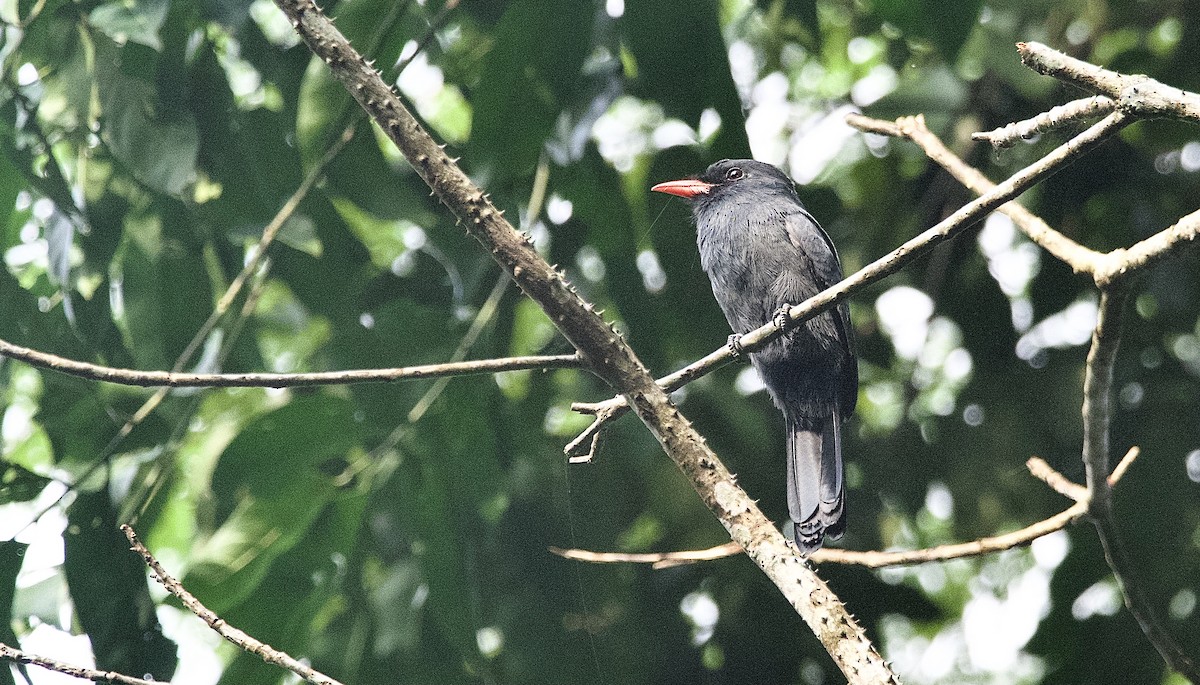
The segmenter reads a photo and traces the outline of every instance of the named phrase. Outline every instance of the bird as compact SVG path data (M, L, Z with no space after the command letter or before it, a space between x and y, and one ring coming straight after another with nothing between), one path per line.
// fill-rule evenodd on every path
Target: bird
M838 540L847 529L845 474L842 455L843 425L854 412L858 391L858 374L849 309L845 302L796 326L786 314L792 307L842 280L841 265L833 242L800 200L793 180L773 165L749 159L724 159L713 164L696 177L656 184L650 190L683 198L690 204L696 226L701 267L708 274L714 296L733 331L728 344L735 356L742 356L740 336L773 320L785 333L749 355L775 406L783 413L786 427L786 475L788 508L798 552L805 558L822 546L826 537Z

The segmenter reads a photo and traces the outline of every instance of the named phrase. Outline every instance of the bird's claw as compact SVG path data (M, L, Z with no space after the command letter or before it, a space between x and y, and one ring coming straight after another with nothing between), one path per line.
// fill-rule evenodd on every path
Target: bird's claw
M792 305L788 304L784 304L776 311L771 320L781 331L785 333L794 325L790 317L790 312Z
M740 342L741 334L736 334L736 333L729 336L727 342L727 346L730 352L735 358L739 358L743 356L743 350Z

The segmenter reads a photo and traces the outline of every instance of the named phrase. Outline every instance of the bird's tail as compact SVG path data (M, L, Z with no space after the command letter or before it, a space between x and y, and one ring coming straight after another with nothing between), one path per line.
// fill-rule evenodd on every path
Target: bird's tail
M796 545L804 557L821 547L826 534L835 539L840 538L846 527L845 488L841 444L841 419L836 408L822 426L815 429L802 428L793 417L787 415L787 496L790 517L794 525Z

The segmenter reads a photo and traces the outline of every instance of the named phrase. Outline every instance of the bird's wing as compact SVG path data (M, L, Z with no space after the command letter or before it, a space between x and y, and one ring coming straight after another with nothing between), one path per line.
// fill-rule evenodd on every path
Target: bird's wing
M814 279L822 289L828 288L842 279L840 263L836 248L829 236L807 210L800 206L784 214L784 227L791 244L807 256Z
M812 215L802 205L784 216L784 225L789 241L805 256L804 260L820 290L827 289L842 280L843 276L836 247L828 235ZM856 405L858 384L858 372L848 304L844 301L837 306L837 316L833 317L843 347L849 355L848 367L843 375L843 382L841 403L844 417L849 417Z

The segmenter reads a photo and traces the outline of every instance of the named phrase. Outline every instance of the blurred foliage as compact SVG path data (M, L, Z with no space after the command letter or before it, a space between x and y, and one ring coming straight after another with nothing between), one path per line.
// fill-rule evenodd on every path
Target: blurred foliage
M840 679L818 643L752 564L738 558L668 570L572 564L546 552L549 545L625 551L692 549L722 543L723 532L641 426L627 418L606 432L596 464L567 468L560 448L586 423L568 405L610 394L582 371L522 372L456 379L432 396L433 382L294 390L176 390L125 439L117 434L151 392L81 381L0 359L3 552L0 603L26 648L68 644L67 634L85 634L102 669L250 685L281 681L282 671L205 641L145 577L112 526L129 519L183 581L230 622L352 684L445 682L822 683ZM651 183L694 173L719 157L752 155L787 167L854 271L955 209L969 196L910 144L857 135L841 122L852 106L883 117L920 112L957 152L998 181L1049 150L1067 134L1058 132L998 154L969 142L969 133L1033 115L1079 94L1021 67L1012 43L1034 39L1104 66L1199 90L1200 15L1189 2L802 0L474 0L332 0L324 7L554 264L619 325L646 364L664 374L722 345L728 332L700 271L686 207L646 191ZM0 336L15 343L101 364L170 369L215 306L268 221L350 123L357 133L270 248L269 261L187 367L229 371L306 371L420 364L448 359L480 313L500 272L440 207L266 0L4 0L0 5ZM1080 386L1095 295L1089 284L995 219L852 299L862 363L863 393L850 437L850 549L912 547L969 539L1027 525L1068 505L1023 470L1033 453L1080 480ZM820 568L909 683L1166 682L1163 666L1119 601L1093 531L1086 525L1003 555L907 569ZM1193 252L1139 279L1117 371L1116 450L1140 444L1144 455L1115 493L1122 531L1148 595L1190 653L1200 653L1200 304L1200 263ZM1026 203L1069 236L1099 250L1131 244L1193 210L1200 175L1200 132L1178 123L1141 123L1028 194ZM783 517L781 420L743 368L727 368L680 391L676 399L770 516ZM470 356L566 352L544 316L510 286ZM546 202L530 207L539 166L549 173Z

